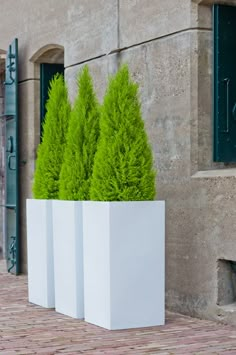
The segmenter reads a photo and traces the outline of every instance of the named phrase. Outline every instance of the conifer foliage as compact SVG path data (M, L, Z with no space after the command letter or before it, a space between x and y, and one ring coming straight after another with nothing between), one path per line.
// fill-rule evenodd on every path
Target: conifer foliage
M78 79L78 94L72 111L67 138L67 145L65 150L64 161L62 167L60 178L60 190L59 195L60 199L69 200L89 200L90 196L89 194L94 161L94 156L97 149L97 142L99 135L99 123L100 109L93 87L93 83L87 66L85 66L79 74Z
M116 75L110 81L104 100L100 122L100 138L94 164L90 195L92 200L111 201L130 201L153 200L155 196L155 173L153 169L153 162L152 153L144 127L144 123L141 116L141 109L138 94L138 86L131 80L127 66L122 66Z
M33 192L35 199L58 199L59 189L59 178L64 152L66 137L71 109L68 97L67 89L62 75L56 74L50 83L49 92L49 97L46 106L47 110L43 126L43 132L42 141L38 148L35 173L34 177Z

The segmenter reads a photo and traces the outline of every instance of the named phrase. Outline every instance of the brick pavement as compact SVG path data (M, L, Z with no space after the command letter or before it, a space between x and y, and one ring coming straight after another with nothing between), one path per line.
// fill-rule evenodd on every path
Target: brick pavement
M165 326L118 331L109 331L59 314L52 310L47 310L27 302L27 280L26 276L15 277L4 272L3 262L0 260L0 354L4 355L23 354L64 354L68 355L77 354L96 355L100 354L113 355L131 354L135 355L146 354L158 354L163 355L178 354L182 355L191 354L213 354L236 355L236 327L219 325L213 322L199 320L167 312L167 321Z

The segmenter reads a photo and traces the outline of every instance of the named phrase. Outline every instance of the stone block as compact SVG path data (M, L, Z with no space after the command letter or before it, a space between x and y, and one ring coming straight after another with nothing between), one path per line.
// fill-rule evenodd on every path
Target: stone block
M132 45L175 33L189 28L191 21L191 2L188 0L180 0L182 1L174 0L157 0L153 1L147 0L121 0L119 9L120 17L120 22L119 26L120 30L120 48L127 47Z

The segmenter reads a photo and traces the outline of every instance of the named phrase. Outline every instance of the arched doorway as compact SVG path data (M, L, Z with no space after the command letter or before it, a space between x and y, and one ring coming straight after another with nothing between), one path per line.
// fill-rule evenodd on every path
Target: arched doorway
M27 239L26 216L26 199L32 197L32 188L35 166L35 161L37 153L37 148L40 141L42 123L45 113L45 104L47 100L48 88L49 83L53 75L57 72L64 72L64 48L56 44L49 44L36 51L29 60L29 64L32 68L33 63L33 77L19 84L20 128L20 136L19 140L20 144L20 183L19 187L20 193L20 237L21 241L20 252L20 272L27 273Z
M32 56L31 61L35 63L35 75L40 78L40 95L39 99L40 115L40 135L41 133L41 129L43 120L45 116L46 110L45 104L48 98L48 90L50 81L56 73L62 73L64 76L64 49L62 46L54 44L50 44L45 46L39 50Z

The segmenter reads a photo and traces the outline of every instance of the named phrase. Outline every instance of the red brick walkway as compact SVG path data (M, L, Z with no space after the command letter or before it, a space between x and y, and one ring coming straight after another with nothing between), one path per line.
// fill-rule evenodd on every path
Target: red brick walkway
M15 277L4 272L2 262L0 262L0 354L6 355L19 354L82 354L91 355L100 354L115 355L132 354L136 355L145 354L158 354L162 355L173 354L225 354L236 354L236 328L217 324L209 321L203 321L169 313L167 315L167 322L165 326L121 331L109 331L59 314L52 310L47 310L27 303L27 278L23 276Z

